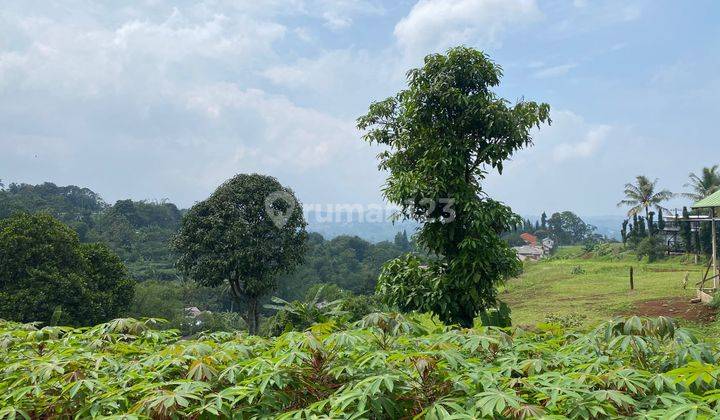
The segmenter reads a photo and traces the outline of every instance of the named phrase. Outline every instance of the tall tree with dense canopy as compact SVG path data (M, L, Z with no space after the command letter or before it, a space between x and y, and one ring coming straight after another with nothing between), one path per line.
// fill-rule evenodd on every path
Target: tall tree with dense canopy
M207 200L195 204L183 218L180 230L172 243L180 255L177 265L183 273L202 285L214 287L229 284L234 297L247 306L246 321L252 334L256 333L259 325L258 299L277 287L276 275L293 270L303 260L306 236L305 223L300 203L289 188L284 187L273 177L255 174L240 174L223 183Z
M720 190L720 174L718 170L720 167L718 164L711 167L704 167L700 175L696 175L692 171L689 175L690 181L683 186L692 188L690 193L683 193L681 195L694 201L698 201Z
M674 194L666 189L657 192L657 186L658 180L651 181L646 176L638 175L635 184L630 183L626 183L624 193L626 198L620 201L617 205L618 207L629 206L628 215L633 216L639 214L643 209L645 213L645 219L649 220L650 209L653 208L657 210L664 209L660 204L672 198Z
M553 213L548 220L548 229L551 236L559 245L571 245L581 243L590 238L593 233L596 229L595 227L586 223L578 216L572 212L568 211Z
M371 104L368 113L358 119L358 127L365 131L364 140L386 147L379 157L379 168L391 172L383 189L384 197L400 207L398 218L415 220L423 224L416 236L418 244L433 256L426 262L412 255L388 262L378 282L378 291L388 302L406 310L419 310L434 312L444 321L469 326L480 311L496 305L496 285L508 277L517 274L521 267L514 251L500 238L500 234L521 221L508 207L488 197L481 184L488 171L494 169L502 172L503 162L518 150L531 144L530 129L550 120L548 105L524 100L513 104L495 94L492 89L500 84L501 68L480 51L459 46L443 54L433 54L425 58L423 67L407 72L408 87L393 97Z
M72 325L89 325L103 322L121 315L133 299L134 281L130 279L121 260L103 244L80 244L77 233L48 214L40 213L32 215L19 213L0 221L0 318L24 322L39 321L48 323L55 313L55 322Z

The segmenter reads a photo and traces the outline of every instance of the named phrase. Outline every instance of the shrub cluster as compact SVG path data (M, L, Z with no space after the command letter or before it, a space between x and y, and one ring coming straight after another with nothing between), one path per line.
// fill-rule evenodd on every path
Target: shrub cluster
M531 331L485 327L458 330L431 322L426 318L377 313L364 318L349 329L339 330L334 323L317 324L304 332L288 332L272 340L240 333L213 333L196 340L178 340L177 332L152 330L152 320L121 319L89 328L47 327L39 329L34 325L0 321L0 418L93 418L116 415L125 418L402 418L523 418L553 415L583 418L638 416L642 418L675 418L716 417L719 413L718 344L701 342L666 319L617 319L584 334L570 333L555 325Z

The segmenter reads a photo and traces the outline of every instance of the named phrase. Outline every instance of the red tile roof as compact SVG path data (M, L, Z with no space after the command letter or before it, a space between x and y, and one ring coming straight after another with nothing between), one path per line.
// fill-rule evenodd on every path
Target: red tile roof
M522 233L520 236L524 241L530 245L534 245L533 246L537 245L538 239L537 237L529 233Z

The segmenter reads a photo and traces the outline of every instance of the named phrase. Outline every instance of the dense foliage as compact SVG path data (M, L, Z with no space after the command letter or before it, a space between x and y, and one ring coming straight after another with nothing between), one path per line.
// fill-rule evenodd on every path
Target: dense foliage
M172 250L169 243L171 238L178 230L182 217L182 213L175 204L164 202L155 202L120 200L95 217L92 229L88 232L87 239L108 244L125 262L134 278L141 280L151 279L168 280L177 278L178 273L175 267L176 256Z
M140 318L162 318L169 321L162 327L178 329L183 336L190 336L202 330L207 331L232 331L240 329L246 330L247 326L240 316L232 296L225 291L220 291L215 288L200 285L194 282L177 280L167 281L148 280L138 283L135 288L135 295L131 304L124 316Z
M595 227L586 223L574 213L569 211L562 211L564 212L553 213L551 217L547 220L548 230L551 238L555 240L558 245L569 245L580 244L596 238L593 232L597 229Z
M198 308L202 313L203 328L213 325L213 329L233 330L246 325L230 313L247 310L244 303L234 301L229 289L217 289L182 280L174 265L177 257L170 247L170 239L178 230L183 212L172 203L120 200L109 206L95 193L88 189L71 186L60 187L48 183L38 185L12 184L5 189L0 189L0 207L8 212L0 211L0 220L20 212L38 213L46 211L77 231L81 243L89 244L96 242L108 245L123 261L128 268L130 276L139 281L129 308L110 316L159 317L170 320L167 326L180 329L183 335L190 335L199 330L188 315L187 308ZM373 295L382 264L412 249L407 233L401 231L392 242L371 243L359 237L342 235L329 240L316 233L309 233L304 245L307 249L305 261L292 272L279 274L277 278L278 289L261 301L260 305L267 303L272 295L291 301L302 301L309 290L318 284L333 284L354 295ZM106 319L75 319L72 323L86 325ZM362 301L373 298L353 297L352 301L358 309L366 305L359 305ZM274 315L274 310L262 308L262 317L266 319ZM40 320L47 321L49 317L43 316Z
M0 317L24 322L37 321L79 325L89 325L109 320L123 313L133 298L134 281L130 279L120 259L105 246L98 244L81 244L77 233L49 215L41 213L33 215L18 213L0 221Z
M541 325L535 330L503 330L490 327L456 330L419 318L388 314L373 314L344 330L331 323L317 324L305 333L290 332L271 340L239 333L214 333L197 340L179 340L175 332L151 330L152 321L122 319L90 328L76 329L0 322L0 347L5 355L0 361L0 418L85 418L125 414L145 418L215 418L219 417L336 418L424 418L429 419L526 418L557 414L582 419L610 417L669 418L717 417L719 394L718 345L696 340L688 331L676 328L668 319L617 319L583 335L563 330L559 325Z
M77 231L81 242L98 242L106 244L123 260L131 276L138 281L157 280L169 282L165 285L154 283L146 288L137 289L139 295L152 288L158 293L167 295L174 293L172 289L185 288L176 281L180 275L174 265L177 257L170 247L170 240L178 231L183 212L173 203L121 200L112 205L103 202L98 194L86 188L71 186L57 186L51 183L37 185L11 184L4 190L0 188L0 220L18 212L47 212ZM318 283L331 283L356 294L373 294L382 264L412 249L407 233L399 232L394 241L372 243L356 236L342 235L327 239L317 233L309 233L306 244L307 251L305 261L294 272L279 274L276 295L288 300L302 299L309 288ZM183 307L196 306L210 310L231 310L230 302L220 308L208 293L198 293L209 298L207 302L195 299ZM179 307L175 304L166 306L158 313L167 313L168 306ZM134 316L148 316L144 311ZM170 303L176 303L178 299L170 299Z
M400 217L423 223L416 236L418 244L435 257L422 263L414 256L393 261L380 277L378 291L390 304L433 312L446 322L470 325L479 312L496 304L496 284L509 276L517 274L520 268L516 255L499 236L517 221L510 208L488 197L481 184L489 170L502 171L504 162L517 151L531 144L530 129L549 121L549 105L523 100L513 104L492 92L500 84L501 68L481 52L471 48L456 47L443 54L427 55L423 67L410 70L407 74L408 87L395 96L372 104L368 113L358 119L358 128L365 130L364 140L384 146L384 151L379 154L380 168L390 173L382 192L388 201L400 206Z
M627 219L623 221L621 228L622 241L630 248L636 250L639 256L647 256L651 261L663 257L663 253L681 252L710 255L712 248L712 225L706 222L692 222L687 219L691 216L709 216L708 209L688 210L688 205L682 208L682 220L676 220L674 228L665 232L666 222L665 217L672 214L660 204L669 199L678 196L690 199L694 203L716 192L720 187L720 176L717 165L709 167L703 167L700 175L690 172L689 181L685 186L690 188L690 192L674 194L666 190L656 192L658 180L652 181L644 176L637 176L635 184L626 184L625 189L626 199L621 201L618 206L631 206ZM638 216L644 208L645 216ZM676 208L674 216L679 216ZM655 238L658 234L662 239ZM657 215L653 210L657 210Z
M342 322L355 322L369 314L387 309L375 295L355 295L351 292L344 290L333 284L315 284L307 293L304 299L290 302L274 296L271 300L273 304L264 305L268 309L272 309L276 311L274 315L266 319L261 328L261 334L267 336L276 336L288 331L303 331L315 324L334 320Z
M394 242L385 241L373 244L355 236L340 236L327 240L317 233L309 233L306 243L307 250L303 264L299 265L294 272L280 275L278 279L278 285L277 296L290 300L302 299L313 285L323 283L334 284L345 290L358 294L373 294L382 265L386 262L410 250L410 243L403 239L405 235L400 234L398 240Z
M302 261L305 251L306 230L301 206L291 189L282 186L274 177L255 174L240 174L223 183L209 198L194 205L183 218L181 228L173 241L173 245L180 255L177 264L181 271L191 279L205 286L215 287L227 285L235 298L246 305L247 311L246 321L251 333L257 333L259 325L259 299L277 288L277 274L290 272Z
M177 272L174 267L175 257L168 244L170 238L177 230L181 217L181 212L173 203L120 200L114 205L110 205L103 201L100 195L87 188L72 186L59 186L48 182L36 185L12 183L5 188L0 188L0 219L8 217L15 213L22 212L34 213L41 212L50 214L76 231L81 242L101 242L107 244L123 261L128 267L132 277L138 280L151 279L169 280L177 277Z
M533 224L529 219L523 220L513 226L512 230L503 233L502 238L508 242L511 246L519 246L524 245L528 242L521 236L524 233L529 233L540 239L547 238L552 238L556 245L575 245L602 242L607 241L607 238L600 234L596 233L596 227L583 221L579 216L568 210L560 212L554 212L549 219L544 211L540 217L540 220Z

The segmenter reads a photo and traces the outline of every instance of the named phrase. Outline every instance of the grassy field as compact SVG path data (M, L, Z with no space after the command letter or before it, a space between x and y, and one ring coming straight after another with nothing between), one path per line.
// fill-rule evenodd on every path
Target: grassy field
M679 318L693 319L698 311L707 317L708 308L688 303L690 298L694 296L694 284L701 279L704 266L693 262L683 257L676 257L653 263L638 260L635 256L621 251L619 246L607 247L602 255L585 253L581 247L566 247L559 249L556 255L547 260L526 263L524 272L520 277L510 280L499 297L510 305L514 324L519 325L542 323L548 314L568 315L577 314L584 318L583 323L589 326L608 319L615 315L635 313L646 315L667 315ZM629 268L634 267L634 290L629 289ZM683 283L686 272L690 273L687 288L683 289ZM690 323L700 323L695 319Z

